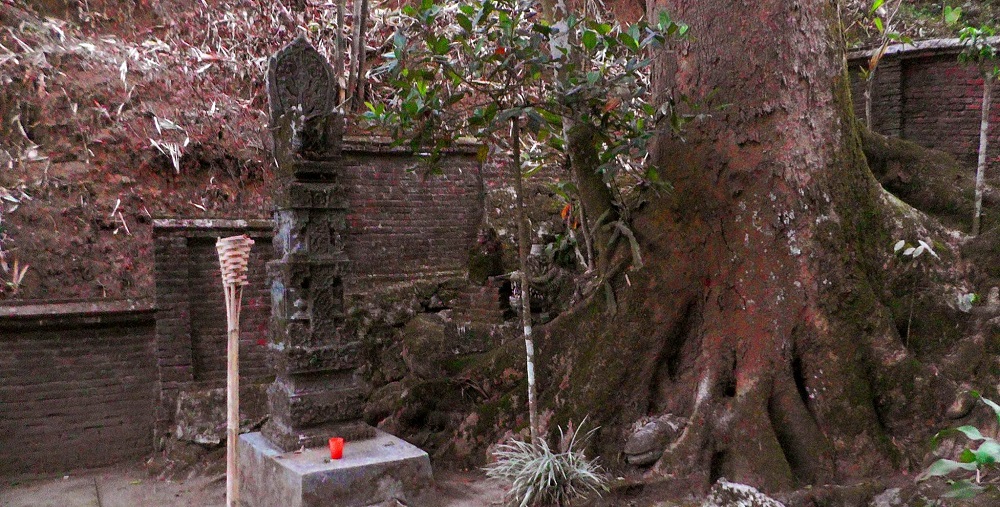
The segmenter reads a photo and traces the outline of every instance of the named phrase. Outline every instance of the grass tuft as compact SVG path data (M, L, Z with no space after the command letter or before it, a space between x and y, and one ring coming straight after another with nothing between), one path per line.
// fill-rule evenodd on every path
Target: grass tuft
M554 452L543 438L536 444L513 439L510 443L500 445L495 452L496 461L485 468L487 476L510 482L511 486L507 493L508 504L521 507L544 506L565 506L575 499L584 499L593 494L600 495L608 490L607 479L597 461L586 458L574 433L561 452ZM593 430L584 437L584 442L593 434ZM560 427L561 442L566 439Z

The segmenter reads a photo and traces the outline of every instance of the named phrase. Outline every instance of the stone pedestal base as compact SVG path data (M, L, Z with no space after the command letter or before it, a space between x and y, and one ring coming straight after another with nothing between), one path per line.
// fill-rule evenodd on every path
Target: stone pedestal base
M307 449L301 453L291 452L283 453L259 433L242 434L239 440L240 499L242 507L363 507L376 505L398 499L404 504L418 506L420 494L431 485L432 477L430 462L427 453L404 441L378 430L374 438L357 441L349 441L345 444L342 459L329 461L329 450L325 447Z

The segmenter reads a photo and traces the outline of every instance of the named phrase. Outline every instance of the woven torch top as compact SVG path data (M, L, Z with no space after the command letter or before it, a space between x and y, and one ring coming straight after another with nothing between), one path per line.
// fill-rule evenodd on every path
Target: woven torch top
M243 286L247 284L247 274L250 250L254 242L248 235L241 235L218 239L216 245L218 251L223 285Z

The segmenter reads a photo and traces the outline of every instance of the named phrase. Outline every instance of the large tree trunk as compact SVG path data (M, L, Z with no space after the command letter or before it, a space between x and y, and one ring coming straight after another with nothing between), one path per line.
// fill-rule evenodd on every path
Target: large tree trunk
M619 219L611 193L602 173L598 171L600 164L596 145L599 141L594 127L588 123L578 123L567 130L567 146L574 179L586 222L585 233L589 233L592 257L589 261L597 267L599 274L606 271L614 246L611 242L612 234L608 225Z
M554 365L540 377L543 405L553 407L551 422L560 425L588 414L603 427L594 446L606 456L615 456L633 420L669 413L685 417L688 424L655 465L652 472L692 478L706 484L722 476L774 491L812 484L879 476L902 466L919 466L917 453L950 401L955 386L925 365L924 359L939 358L951 338L908 348L900 336L899 294L883 288L899 281L892 272L905 267L891 255L894 240L932 239L940 250L958 251L956 239L923 215L885 193L867 167L853 115L834 1L764 1L756 2L681 0L666 4L675 18L690 24L693 38L664 53L655 78L662 91L728 105L689 125L682 140L660 138L653 159L676 190L668 197L653 201L635 220L634 229L644 248L645 267L610 277L614 300L601 293L544 328L539 363ZM928 302L925 314L950 315L941 303Z
M677 17L691 24L697 39L662 66L658 81L698 100L716 90L717 100L731 106L690 128L688 143L661 142L656 156L680 197L677 221L686 224L678 241L703 243L690 275L694 277L678 301L697 312L695 325L679 339L699 341L698 350L682 358L691 378L664 382L656 389L665 394L658 410L683 411L690 421L681 437L656 465L663 472L678 470L750 482L770 490L832 480L838 471L851 475L868 475L876 468L889 468L892 451L878 412L872 372L881 361L860 337L868 335L895 354L906 355L885 311L878 306L861 261L888 247L889 241L878 241L879 187L869 175L853 127L833 2L766 2L736 6L722 2L682 2L670 5Z

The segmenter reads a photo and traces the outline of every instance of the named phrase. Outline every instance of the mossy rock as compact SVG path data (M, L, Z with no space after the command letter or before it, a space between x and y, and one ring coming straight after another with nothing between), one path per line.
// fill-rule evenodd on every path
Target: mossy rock
M407 389L405 383L400 381L391 382L375 390L371 395L364 409L364 419L370 424L377 425L383 420L391 416L401 409L405 394Z
M495 230L487 227L479 232L476 243L469 249L468 272L468 279L475 284L484 285L491 277L500 275L505 272L503 262L503 244Z
M445 322L435 314L418 314L406 323L402 331L402 358L410 372L417 377L426 379L440 377L444 374L442 363L449 354Z

